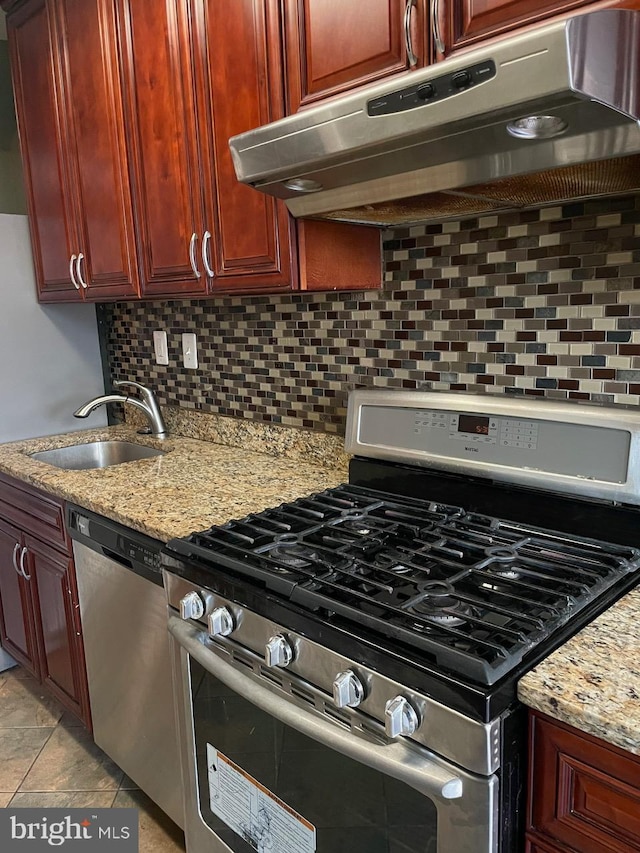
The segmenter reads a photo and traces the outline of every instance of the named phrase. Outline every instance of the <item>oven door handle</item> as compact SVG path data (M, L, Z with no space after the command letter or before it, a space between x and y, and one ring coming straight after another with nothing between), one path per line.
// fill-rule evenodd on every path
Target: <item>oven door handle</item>
M255 679L236 669L206 645L210 641L207 634L175 616L169 618L169 631L182 648L202 666L231 690L271 716L333 750L341 753L364 765L398 779L433 800L454 800L463 796L463 780L447 763L422 748L420 753L401 742L379 743L366 739L359 733L355 737L353 730L344 730L320 715L310 712L258 683Z

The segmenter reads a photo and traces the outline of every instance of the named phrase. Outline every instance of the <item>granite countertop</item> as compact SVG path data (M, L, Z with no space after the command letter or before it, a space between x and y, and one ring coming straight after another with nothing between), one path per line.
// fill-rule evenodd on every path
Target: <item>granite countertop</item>
M626 595L521 679L518 688L518 696L523 703L543 713L640 756L640 586Z
M249 436L243 447L175 435L162 441L137 434L135 427L124 425L82 431L0 445L0 471L63 499L77 504L162 541L190 533L337 485L347 480L346 456L333 452L333 460L318 461L325 450L307 446L314 441L301 431L265 429L257 438ZM165 449L164 455L100 469L82 470L64 470L30 458L28 454L47 449L106 439L119 439Z

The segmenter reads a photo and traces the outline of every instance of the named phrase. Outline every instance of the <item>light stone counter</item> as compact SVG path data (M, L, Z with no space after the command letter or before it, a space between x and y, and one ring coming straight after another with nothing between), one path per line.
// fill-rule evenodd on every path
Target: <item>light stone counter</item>
M347 460L340 437L285 428L233 425L233 419L219 418L216 426L218 442L174 435L161 442L148 436L138 436L133 426L108 427L0 445L0 471L56 496L79 505L162 541L181 536L331 487L347 481ZM30 458L28 454L42 450L104 439L122 439L165 449L165 455L99 469L87 470L63 470Z
M625 596L525 676L519 682L518 695L523 703L543 713L640 756L640 587Z

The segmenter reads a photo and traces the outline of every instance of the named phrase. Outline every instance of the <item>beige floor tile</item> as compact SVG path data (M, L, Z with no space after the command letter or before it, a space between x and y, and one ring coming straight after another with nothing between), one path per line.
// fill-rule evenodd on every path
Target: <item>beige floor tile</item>
M0 727L5 728L17 727L21 728L42 726L47 727L55 726L62 716L63 710L57 701L47 693L36 680L31 677L15 677L9 676L0 689Z
M115 795L115 791L76 792L40 792L18 793L13 796L10 802L11 808L111 808Z
M8 677L19 680L24 679L29 679L34 678L26 669L19 665L16 666L2 672L2 674Z
M116 796L112 807L133 808L139 808L139 853L185 853L184 838L182 831L141 791L128 791L120 790Z
M0 793L0 808L3 808L7 806L14 795L11 793Z
M39 728L0 728L0 792L7 792L14 793L18 788L50 737L55 730L51 728L37 727Z
M117 790L123 777L123 773L93 742L91 736L85 729L78 727L69 728L58 726L30 770L20 788L20 792L57 791L88 791Z

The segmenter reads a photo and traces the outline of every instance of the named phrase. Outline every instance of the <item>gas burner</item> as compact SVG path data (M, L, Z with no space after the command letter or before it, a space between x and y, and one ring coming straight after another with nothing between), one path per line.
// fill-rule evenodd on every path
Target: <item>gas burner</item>
M269 549L266 553L270 560L276 561L279 565L275 567L275 571L286 571L290 569L303 568L318 560L317 553L305 545L295 542L280 541L274 547Z
M401 553L392 551L387 549L382 551L374 556L372 563L375 568L382 569L393 573L397 575L404 575L409 574L413 571L413 567L402 562L403 556Z
M522 572L510 564L519 559L519 554L517 548L526 544L529 540L528 538L520 541L511 546L502 545L487 547L485 550L486 559L481 562L477 567L482 569L493 575L509 580L517 580L521 577ZM490 584L482 584L488 588L492 588Z
M464 624L467 617L473 614L473 608L458 598L451 584L441 581L425 582L419 586L421 591L402 607L408 612L421 617L439 626L448 627L456 627ZM415 626L418 631L425 628L419 622Z
M375 532L375 528L368 524L366 516L359 514L358 516L350 517L336 526L336 530L341 530L353 533L362 536L368 536Z

